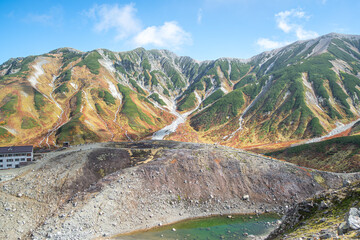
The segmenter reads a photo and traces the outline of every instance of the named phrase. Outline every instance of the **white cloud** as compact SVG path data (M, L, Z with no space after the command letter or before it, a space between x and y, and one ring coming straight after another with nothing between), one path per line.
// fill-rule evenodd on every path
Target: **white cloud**
M50 8L48 12L42 14L38 14L30 13L26 16L23 19L24 22L29 23L36 23L47 26L57 27L62 25L63 21L63 8L60 6L56 6L51 8Z
M296 40L304 40L314 38L320 36L317 32L309 30L304 29L303 25L303 21L309 20L310 18L305 12L301 10L291 9L292 10L283 11L275 14L275 18L277 26L280 29L285 33L294 35L296 38ZM259 38L256 43L259 46L263 49L272 49L281 47L290 43L291 42L285 41L273 41L267 38Z
M197 19L197 23L200 24L201 24L203 15L203 10L201 8L198 10Z
M95 19L96 23L93 29L97 32L105 32L112 29L116 30L116 40L120 40L128 37L140 31L141 29L141 22L136 16L136 9L133 4L129 4L122 7L119 7L117 4L113 5L108 5L104 4L99 6L95 4L95 7L91 9L87 12L87 16Z
M299 40L304 40L318 37L319 35L319 34L313 31L308 30L304 30L303 27L299 26L296 30L296 35Z
M273 41L267 38L261 38L257 40L256 44L260 46L262 49L267 50L281 47L286 45L290 43L289 42L285 42Z
M191 34L182 29L177 22L173 21L167 22L160 26L150 26L144 29L142 26L141 21L136 15L137 10L134 6L134 4L130 4L120 7L117 4L113 5L102 4L104 5L96 5L92 8L84 12L85 16L94 20L95 21L94 30L99 33L115 30L116 35L114 40L127 40L128 44L139 47L140 46L153 45L157 47L166 47L174 50L178 49L185 44L192 44ZM202 18L202 11L200 8L198 15L198 23Z
M188 44L192 44L191 34L185 31L179 26L177 22L171 21L173 22L166 22L161 26L152 26L145 29L137 34L133 39L136 46L140 46L153 45L157 47L165 47L173 49L178 49L181 45Z
M277 23L277 27L279 28L286 33L295 33L296 36L298 40L303 40L317 37L318 35L315 31L305 30L301 24L298 20L302 20L303 19L308 20L310 17L306 15L304 11L293 9L285 11L281 12L280 12L275 15L275 18Z

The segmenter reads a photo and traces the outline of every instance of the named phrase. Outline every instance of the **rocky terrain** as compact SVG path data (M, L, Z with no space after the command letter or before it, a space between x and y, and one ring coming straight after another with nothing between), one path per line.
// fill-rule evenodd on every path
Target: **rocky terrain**
M287 212L281 225L266 238L269 239L339 239L360 239L360 216L359 211L360 183L358 180L357 182L350 184L346 187L338 190L330 190L326 192L318 194L314 197L297 204Z
M284 47L260 54L249 59L238 59L222 58L215 60L198 62L190 57L177 56L168 50L147 50L140 48L125 52L115 52L104 49L83 52L70 48L59 48L43 55L13 58L0 65L0 146L12 144L31 144L42 147L58 146L67 141L74 145L92 142L123 141L150 139L164 139L191 142L216 143L233 147L250 148L255 146L262 153L264 148L272 149L287 146L299 141L317 140L336 129L342 129L359 118L360 78L360 36L331 33L311 40L296 42Z
M244 151L216 145L212 145L166 141L143 141L137 142L86 144L44 154L34 164L18 169L0 171L0 214L2 221L7 223L0 229L0 239L45 239L89 239L97 237L106 237L169 223L184 219L215 214L255 213L272 212L284 213L292 204L306 199L324 190L339 188L360 179L360 174L349 174L331 173L299 167L295 165Z

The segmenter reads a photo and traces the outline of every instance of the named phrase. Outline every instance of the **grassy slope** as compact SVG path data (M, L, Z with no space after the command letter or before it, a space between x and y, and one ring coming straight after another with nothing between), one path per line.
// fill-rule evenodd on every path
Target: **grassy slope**
M302 211L300 207L296 208L299 210L292 209L283 221L282 232L277 235L272 235L270 239L317 239L322 234L321 231L324 230L330 231L334 233L338 233L338 226L345 221L345 216L349 209L353 207L359 208L360 206L359 202L360 194L360 182L355 182L349 186L336 191L329 192L324 194L320 194L297 205L306 206L306 211ZM359 239L359 233L356 231L349 231L348 233L338 236L342 239ZM297 213L299 221L295 223L291 218L295 216ZM320 208L321 202L325 202L328 207ZM286 222L290 220L290 224Z
M83 122L84 118L83 114L80 112L82 101L82 93L80 90L74 97L75 106L72 110L70 114L71 120L65 124L57 130L56 134L57 140L56 140L58 144L66 141L72 144L77 144L89 142L99 141L100 139L98 135L89 129L87 127Z
M190 121L191 126L196 130L207 130L214 126L219 125L226 123L230 119L238 115L240 110L244 104L243 92L239 89L225 95L225 96L221 98L212 105L206 109L200 112L191 118Z
M121 93L123 97L123 105L122 110L121 112L127 117L129 122L128 123L131 128L136 131L141 131L145 129L146 127L140 122L146 123L150 125L154 125L150 117L145 114L132 100L130 95L135 93L129 88L123 85L119 84L118 83L118 88Z
M360 135L354 135L356 136L340 137L316 143L306 144L289 148L275 152L267 153L267 155L288 161L302 166L326 171L341 172L355 172L360 171Z

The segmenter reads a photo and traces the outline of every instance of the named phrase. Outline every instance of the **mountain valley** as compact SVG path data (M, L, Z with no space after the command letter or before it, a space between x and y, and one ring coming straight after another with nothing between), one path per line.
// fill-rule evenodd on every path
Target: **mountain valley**
M360 36L336 34L332 33L312 40L296 42L282 48L263 53L246 60L222 58L212 61L199 62L189 57L179 57L166 50L147 50L140 48L127 52L116 52L100 49L89 52L83 52L69 48L60 48L43 55L12 59L0 65L0 145L31 144L41 147L59 146L65 141L74 144L108 141L128 141L146 139L164 139L191 142L213 143L242 148L283 143L282 147L313 138L325 135L341 124L346 124L356 120L359 116L360 76ZM164 128L163 132L155 133Z

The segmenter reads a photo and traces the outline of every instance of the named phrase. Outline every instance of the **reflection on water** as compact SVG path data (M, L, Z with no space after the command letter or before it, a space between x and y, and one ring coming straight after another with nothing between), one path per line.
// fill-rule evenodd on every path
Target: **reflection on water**
M145 232L141 232L125 236L119 236L115 238L121 240L170 239L204 240L219 239L249 239L249 235L259 236L267 234L275 228L275 222L280 218L276 215L272 214L266 214L258 216L240 215L236 215L229 218L226 216L221 216L197 219L183 221L178 223L153 229Z

